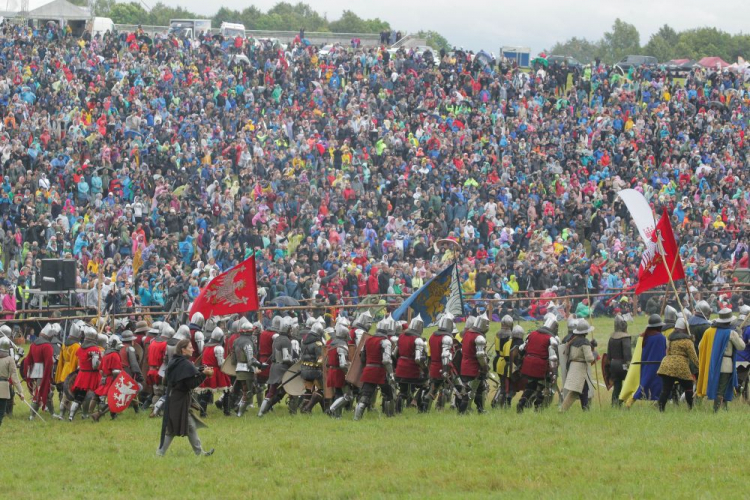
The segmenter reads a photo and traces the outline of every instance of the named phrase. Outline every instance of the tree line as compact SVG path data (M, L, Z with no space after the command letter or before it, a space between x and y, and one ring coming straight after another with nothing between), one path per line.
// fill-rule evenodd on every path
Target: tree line
M697 60L709 56L717 56L732 64L739 57L750 58L750 34L731 34L712 27L704 27L686 30L679 32L666 24L653 34L645 45L640 45L640 34L635 26L617 18L609 31L605 32L600 40L592 41L585 38L573 37L563 42L556 43L548 53L558 55L572 56L584 64L599 59L608 64L614 63L628 55L643 55L654 56L661 64L673 59L690 59Z

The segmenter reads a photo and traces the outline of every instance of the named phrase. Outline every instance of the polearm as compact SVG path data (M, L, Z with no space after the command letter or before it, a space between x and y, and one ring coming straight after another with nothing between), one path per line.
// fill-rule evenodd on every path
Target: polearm
M600 410L602 409L601 390L600 392L599 372L597 360L596 357L594 361L596 384L597 384L596 391ZM588 286L586 289L587 299L589 303L589 322L593 323L592 313L593 305L591 301ZM591 334L593 340L593 330Z
M661 231L657 235L657 242L656 240L658 251L662 258L661 260L668 275L669 281L675 295L676 299L681 311L684 311L680 298L675 286L672 275L672 272L665 259L666 253L663 246L661 239ZM688 334L692 336L692 334L690 331L689 323L685 317L685 323ZM675 266L679 255L675 253L675 258L672 264L672 268Z

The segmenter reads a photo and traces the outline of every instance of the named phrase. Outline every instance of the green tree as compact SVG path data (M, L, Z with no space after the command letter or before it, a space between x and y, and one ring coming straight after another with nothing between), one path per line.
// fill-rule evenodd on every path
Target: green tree
M376 33L386 29L391 29L388 23L377 18L369 20L362 19L353 12L349 10L345 10L342 14L341 18L335 21L329 23L329 28L331 32L338 33Z
M562 43L556 43L549 52L554 55L569 56L574 58L583 64L589 63L597 57L601 55L602 50L601 46L601 42L593 42L583 38L574 37Z
M147 11L138 3L132 1L125 3L117 3L112 6L109 12L109 17L117 24L134 24L145 23L149 15Z
M680 33L679 40L676 51L677 55L682 55L679 51L683 50L689 54L682 57L689 57L695 59L699 59L708 56L718 56L728 61L736 57L733 48L733 37L729 34L715 28L704 28L687 30Z
M447 52L451 50L451 46L446 38L440 34L434 31L427 31L421 30L415 35L419 38L424 38L429 46L433 48L438 50L442 49Z
M680 38L679 34L671 27L666 24L650 37L649 41L643 48L643 52L647 55L656 57L659 62L666 62L680 57L675 50L679 42Z
M181 7L170 7L160 1L153 6L149 12L148 16L149 22L143 24L148 24L160 26L168 26L171 19L190 19L199 18L199 16Z
M611 31L604 33L602 41L603 57L604 61L611 64L616 62L626 55L640 54L640 36L636 27L617 18L612 26Z

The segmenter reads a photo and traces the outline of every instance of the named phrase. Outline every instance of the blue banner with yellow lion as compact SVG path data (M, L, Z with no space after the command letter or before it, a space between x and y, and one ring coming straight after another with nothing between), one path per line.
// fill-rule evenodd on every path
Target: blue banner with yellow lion
M392 313L392 317L397 320L404 316L408 309L412 309L414 317L420 314L426 326L436 323L439 315L448 311L456 317L463 316L463 300L455 263L451 264L437 275L431 279L405 301Z

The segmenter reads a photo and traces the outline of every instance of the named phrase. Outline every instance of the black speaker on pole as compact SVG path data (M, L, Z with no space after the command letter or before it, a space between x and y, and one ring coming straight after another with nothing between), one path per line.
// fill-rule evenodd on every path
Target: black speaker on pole
M63 291L75 289L76 283L76 262L71 259L43 259L41 269L41 284L40 289L43 291Z

